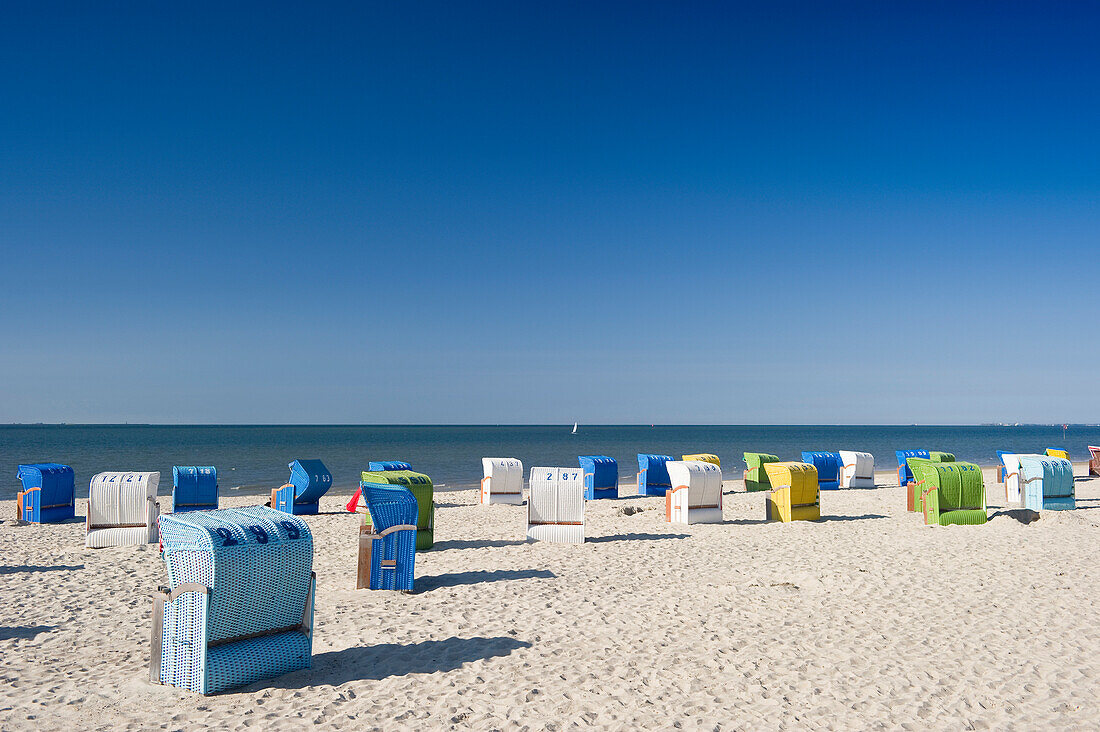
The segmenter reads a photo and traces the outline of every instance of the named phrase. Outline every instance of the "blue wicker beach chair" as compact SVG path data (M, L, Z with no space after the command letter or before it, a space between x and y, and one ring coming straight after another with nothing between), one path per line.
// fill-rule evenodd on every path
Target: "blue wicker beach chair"
M914 457L928 459L930 458L929 450L924 449L916 450L897 450L896 455L899 466L898 471L899 485L903 487L914 481L913 474L907 463L907 458Z
M209 510L218 508L218 491L217 472L215 467L173 466L173 483L172 512L177 513L195 510Z
M45 463L39 464L19 465L17 475L24 489L17 494L17 516L22 520L33 523L54 523L74 518L75 514L75 493L74 472L72 468L66 465Z
M414 570L417 533L418 503L411 491L400 485L361 482L360 489L371 519L370 525L365 520L360 528L357 582L357 588L412 591L414 586Z
M675 459L671 455L638 454L639 471L638 476L638 496L664 496L668 489L672 487L667 468L666 463Z
M589 456L579 456L579 465L583 472L585 491L585 498L589 500L609 498L618 498L618 472L617 461L612 457L591 455Z
M412 470L411 463L400 461L372 461L368 463L368 472L377 472L403 470Z
M839 452L803 451L801 454L802 462L814 466L818 474L818 484L819 490L837 490L840 486L840 479L843 466L843 461Z
M296 515L310 515L317 514L319 509L319 500L333 484L331 474L320 460L296 460L289 465L291 472L289 482L278 489L272 491L271 506L277 510Z
M261 506L243 508L188 512L163 516L159 519L169 583L154 596L150 681L205 694L212 694L311 666L315 580L312 570L313 542L309 527L301 519Z

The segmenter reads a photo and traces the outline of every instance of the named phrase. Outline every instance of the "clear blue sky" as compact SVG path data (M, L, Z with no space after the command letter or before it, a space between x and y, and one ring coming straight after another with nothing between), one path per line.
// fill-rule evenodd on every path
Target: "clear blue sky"
M0 421L96 422L935 423L1100 421L1100 108L1097 12L1075 4L947 3L436 3L260 4L228 10L222 3L27 3L6 4L0 26L0 262Z

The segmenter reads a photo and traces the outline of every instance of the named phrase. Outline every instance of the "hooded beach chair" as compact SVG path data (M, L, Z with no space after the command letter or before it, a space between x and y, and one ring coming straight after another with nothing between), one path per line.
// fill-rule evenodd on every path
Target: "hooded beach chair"
M372 461L368 463L368 472L375 472L405 470L412 470L411 463L400 461Z
M723 519L722 494L722 473L720 467L710 462L698 461L670 461L666 463L672 486L666 493L666 522L682 524L709 523L721 523Z
M271 506L277 510L294 515L314 515L319 512L319 499L327 493L332 484L332 476L321 460L296 460L289 464L291 474L288 482L278 489L272 491Z
M639 469L637 483L639 496L664 496L671 486L666 464L673 460L672 456L652 454L637 454Z
M720 467L721 464L718 456L714 454L702 453L697 454L688 454L682 455L681 460L685 462L690 461L698 461L711 463Z
M309 526L299 517L261 506L243 508L188 512L160 517L164 561L167 567L168 588L154 594L150 681L204 694L213 694L311 666L315 578L312 570L313 544Z
M1100 447L1090 445L1088 448L1090 452L1089 471L1088 476L1100 476Z
M86 527L86 548L100 548L155 543L158 539L157 518L159 514L159 505L156 501L160 472L104 472L96 475L90 480Z
M48 463L19 465L17 475L23 487L17 494L17 518L32 523L55 523L75 518L75 482L73 469L66 465Z
M951 453L939 451L929 451L929 455L928 458L933 462L956 462L955 454Z
M764 465L768 463L776 463L781 460L777 455L752 452L745 452L742 457L746 465L743 479L746 491L756 491L769 490L771 486Z
M1069 460L1069 455L1067 450L1055 448L1048 447L1045 451L1045 455L1064 459Z
M417 530L418 502L410 491L402 485L363 482L360 487L370 521L364 519L359 532L357 588L412 591L414 584L414 570Z
M898 473L899 485L903 487L913 482L914 478L907 461L910 458L930 459L930 455L929 450L919 449L913 450L900 450L896 451L896 456L898 463ZM908 510L915 510L912 507Z
M585 490L585 499L592 500L609 498L613 499L618 497L618 472L617 461L613 458L607 456L590 455L577 457L584 478Z
M398 485L407 488L416 499L418 506L416 550L429 550L434 542L434 487L431 477L408 469L374 472L364 470L361 474L361 483L368 483ZM355 504L363 501L360 488L348 504L348 510L353 512Z
M813 465L817 471L819 490L835 490L840 488L840 476L842 469L842 460L839 452L803 451L801 455L803 463Z
M872 454L864 452L846 451L838 451L841 459L841 470L839 482L841 488L875 488L874 463L874 458Z
M772 489L766 497L766 518L770 521L790 522L796 520L819 520L821 516L820 511L820 496L816 469L812 464L796 462L769 462L764 464L764 469L768 476Z
M585 514L584 480L580 468L533 467L530 471L526 536L529 541L540 541L578 544L584 542Z
M1036 454L1006 455L1005 463L1006 473L1006 501L1031 510L1067 510L1076 508L1072 463L1066 459Z
M1003 463L997 467L997 483L1005 483L1006 470L1003 461L1003 456L1007 454L1014 454L1010 451L997 450L996 452L998 460Z
M519 505L523 503L523 466L520 460L513 458L483 458L484 477L481 482L480 501L483 505L494 504L508 504Z
M984 484L981 468L973 463L961 462L934 462L930 459L910 458L908 463L915 478L913 488L921 493L914 501L923 514L926 525L973 525L984 524L987 520Z
M172 513L177 513L195 510L210 510L218 508L218 491L217 472L215 467L173 466L173 475Z

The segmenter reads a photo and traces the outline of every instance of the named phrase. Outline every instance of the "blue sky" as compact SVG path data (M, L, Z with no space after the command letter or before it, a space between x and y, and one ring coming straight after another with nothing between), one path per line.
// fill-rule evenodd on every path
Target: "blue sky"
M6 283L0 290L0 421L247 423L972 423L994 421L1099 421L1100 135L1095 11L1040 3L679 3L463 3L189 5L28 3L6 7L0 30L0 236Z

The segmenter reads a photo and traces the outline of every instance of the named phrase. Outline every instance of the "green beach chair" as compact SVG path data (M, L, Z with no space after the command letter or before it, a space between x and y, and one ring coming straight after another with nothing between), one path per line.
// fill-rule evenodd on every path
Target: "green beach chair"
M929 451L929 459L933 462L943 463L956 462L956 459L954 454L946 452L934 451Z
M915 478L914 488L920 491L919 510L923 511L926 525L979 525L987 522L986 503L983 478L981 468L974 463L958 462L941 463L910 457L909 464Z
M763 466L767 463L781 462L777 455L763 453L745 452L742 457L746 465L744 476L744 483L747 491L762 491L771 489L771 483Z
M416 547L417 551L430 549L434 542L434 490L432 481L429 476L409 470L388 470L379 472L362 471L361 480L368 483L401 485L409 489L417 501L418 509ZM365 519L366 525L370 526L370 515L368 511Z

